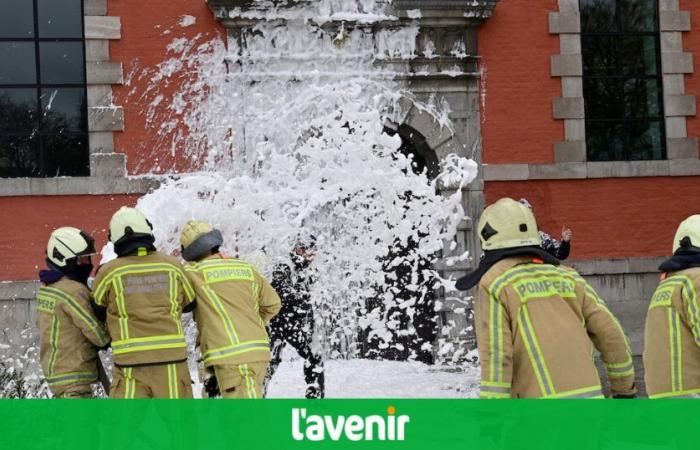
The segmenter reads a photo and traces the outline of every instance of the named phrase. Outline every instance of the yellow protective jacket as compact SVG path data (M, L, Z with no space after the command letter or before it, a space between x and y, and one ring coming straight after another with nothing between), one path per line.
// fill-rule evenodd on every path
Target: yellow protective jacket
M570 268L545 264L540 260L527 256L515 256L503 259L489 269L479 282L475 311L477 340L480 354L482 379L480 394L482 398L598 398L603 396L599 376L593 361L593 344L600 351L607 368L613 395L634 395L634 369L628 341L619 323L596 292L577 272Z
M66 386L77 384L89 384L97 381L98 377L97 369L98 349L107 346L109 340L102 324L97 320L90 306L90 292L85 285L65 277L49 285L42 285L39 289L37 297L37 321L40 334L40 356L43 372L52 391L55 395Z
M645 369L645 382L648 395L652 398L677 397L700 397L700 301L697 294L700 290L700 268L693 268L662 275L662 279L651 300L647 314L645 330L645 346L643 357Z
M106 317L107 329L112 339L112 347L115 363L121 366L179 362L187 359L187 347L181 319L183 307L195 300L194 291L178 259L158 252L147 253L144 249L139 249L140 255L121 257L111 261L99 269L94 284L93 296L96 304L100 307L106 308Z
M195 318L199 331L199 340L203 360L206 366L229 364L237 364L270 361L269 339L265 326L280 310L281 302L278 295L268 282L252 265L236 259L223 257L217 254L198 262L186 265L186 272L195 290L198 301L194 311Z

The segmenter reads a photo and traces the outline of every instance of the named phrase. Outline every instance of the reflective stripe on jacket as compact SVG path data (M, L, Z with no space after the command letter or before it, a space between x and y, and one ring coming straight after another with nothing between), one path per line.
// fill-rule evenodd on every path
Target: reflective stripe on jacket
M121 257L111 261L100 268L95 280L93 293L95 304L106 308L107 320L107 329L112 339L112 346L115 363L123 366L180 361L187 358L187 347L181 319L183 307L195 300L194 291L178 259L158 252L153 252L139 256Z
M575 270L565 267L536 263L528 256L514 256L499 261L482 278L478 288L475 311L477 339L481 363L482 382L480 396L486 398L532 397L539 398L602 398L601 382L593 360L594 345L600 352L607 367L613 394L634 394L634 371L629 344L620 324L591 286Z
M646 318L644 359L646 388L650 398L679 397L696 397L700 395L700 305L698 295L700 288L700 268L693 268L668 274L659 284L651 300Z
M186 265L186 272L195 289L198 300L194 313L199 332L199 341L205 365L237 364L270 361L269 338L265 327L268 321L278 313L281 307L280 298L268 282L252 265L236 259L223 257L217 254L198 262Z
M40 358L45 377L53 393L57 394L66 386L77 384L88 384L97 381L97 348L107 346L109 340L103 326L94 315L90 306L90 293L86 285L64 278L48 286L40 286L37 296L37 321L40 334Z

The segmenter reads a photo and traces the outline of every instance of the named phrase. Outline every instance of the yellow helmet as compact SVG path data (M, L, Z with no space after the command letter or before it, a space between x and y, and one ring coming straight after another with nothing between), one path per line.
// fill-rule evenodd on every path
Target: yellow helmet
M204 255L223 244L223 238L219 230L214 229L212 225L206 222L194 220L190 220L185 225L182 232L180 240L181 246L181 256L187 261L195 261L199 259Z
M693 215L682 221L678 228L674 240L673 253L681 249L687 249L700 250L700 215Z
M95 254L94 239L87 233L77 228L71 227L61 227L52 232L48 241L46 251L48 261L59 268L66 268L72 260L80 256L87 256Z
M123 206L111 217L109 228L109 240L115 244L125 238L149 236L153 236L152 226L143 213L136 209Z
M501 198L501 199L487 207L482 214L478 226L478 230L482 248L485 251L528 246L539 246L541 242L538 231L538 227L533 213L528 207L510 198Z

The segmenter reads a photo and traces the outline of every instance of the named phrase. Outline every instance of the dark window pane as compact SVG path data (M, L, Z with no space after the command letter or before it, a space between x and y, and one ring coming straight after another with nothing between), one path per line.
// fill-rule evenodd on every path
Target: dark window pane
M0 72L0 84L36 84L35 50L35 44L32 42L0 42Z
M4 137L0 136L0 177L24 177L37 176L40 171L37 139L29 136L22 136Z
M84 83L84 69L83 46L82 42L40 42L40 48L41 80L42 84Z
M70 132L82 132L86 130L87 125L85 91L83 88L44 88L41 92L42 118L41 134L51 133L60 134Z
M44 157L44 171L43 175L48 177L59 176L89 176L89 160L88 139L86 135L57 134L42 136L43 151Z
M658 50L658 41L656 36L587 36L583 35L582 40L582 51L584 70L584 75L606 75L610 76L623 75L647 75L654 76L659 73Z
M624 122L609 122L587 121L586 128L588 155L588 161L640 160L656 160L664 158L663 133L663 126L661 120L649 121L633 120Z
M662 126L661 121L633 121L628 124L628 154L622 156L626 159L633 160L651 160L663 158L662 131Z
M34 35L34 23L33 2L30 0L0 0L0 38L32 38Z
M661 116L661 95L660 80L653 78L635 78L627 79L587 77L584 80L584 93L586 117L592 119L652 118Z
M618 52L617 69L619 73L628 75L658 75L659 71L658 62L658 40L656 36L626 36L618 38Z
M645 118L660 117L661 113L661 90L660 86L661 82L659 79L643 79L628 79L621 82L622 86L621 88L623 101L624 116L630 118Z
M618 0L619 6L619 14L621 25L621 30L628 32L655 32L657 29L656 22L657 24L656 16L657 4L656 0Z
M589 161L608 161L619 160L622 153L623 143L623 122L594 122L586 121L586 138L588 158Z
M38 14L39 38L79 38L83 37L82 20L81 0L38 0Z
M588 119L622 119L624 110L623 105L623 97L620 92L618 80L606 78L592 77L584 77L584 92L585 114Z
M581 26L583 33L603 33L620 31L616 21L616 0L580 0Z
M619 66L617 46L618 37L612 36L584 36L582 38L582 51L584 75L613 75L619 72Z
M37 111L37 90L33 88L26 89L22 88L10 88L4 89L0 88L0 134L17 133L26 133L31 132L36 129L37 125L36 115Z

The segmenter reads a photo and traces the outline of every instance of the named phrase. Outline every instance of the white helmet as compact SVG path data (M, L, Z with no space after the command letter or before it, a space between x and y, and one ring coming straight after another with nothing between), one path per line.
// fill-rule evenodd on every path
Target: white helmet
M112 217L110 221L109 232L109 239L112 243L117 244L121 240L125 238L144 236L153 236L152 226L144 214L135 208L125 207L119 209Z
M47 259L50 263L59 268L66 268L76 258L80 256L89 256L95 254L94 239L87 233L77 228L71 227L62 227L53 231L48 241L46 251Z
M538 231L538 227L532 210L525 205L510 198L502 198L486 208L482 214L478 225L479 235L483 251L528 246L539 246L541 242Z
M685 249L700 250L700 214L691 216L684 220L678 227L674 240L673 253L681 249Z

